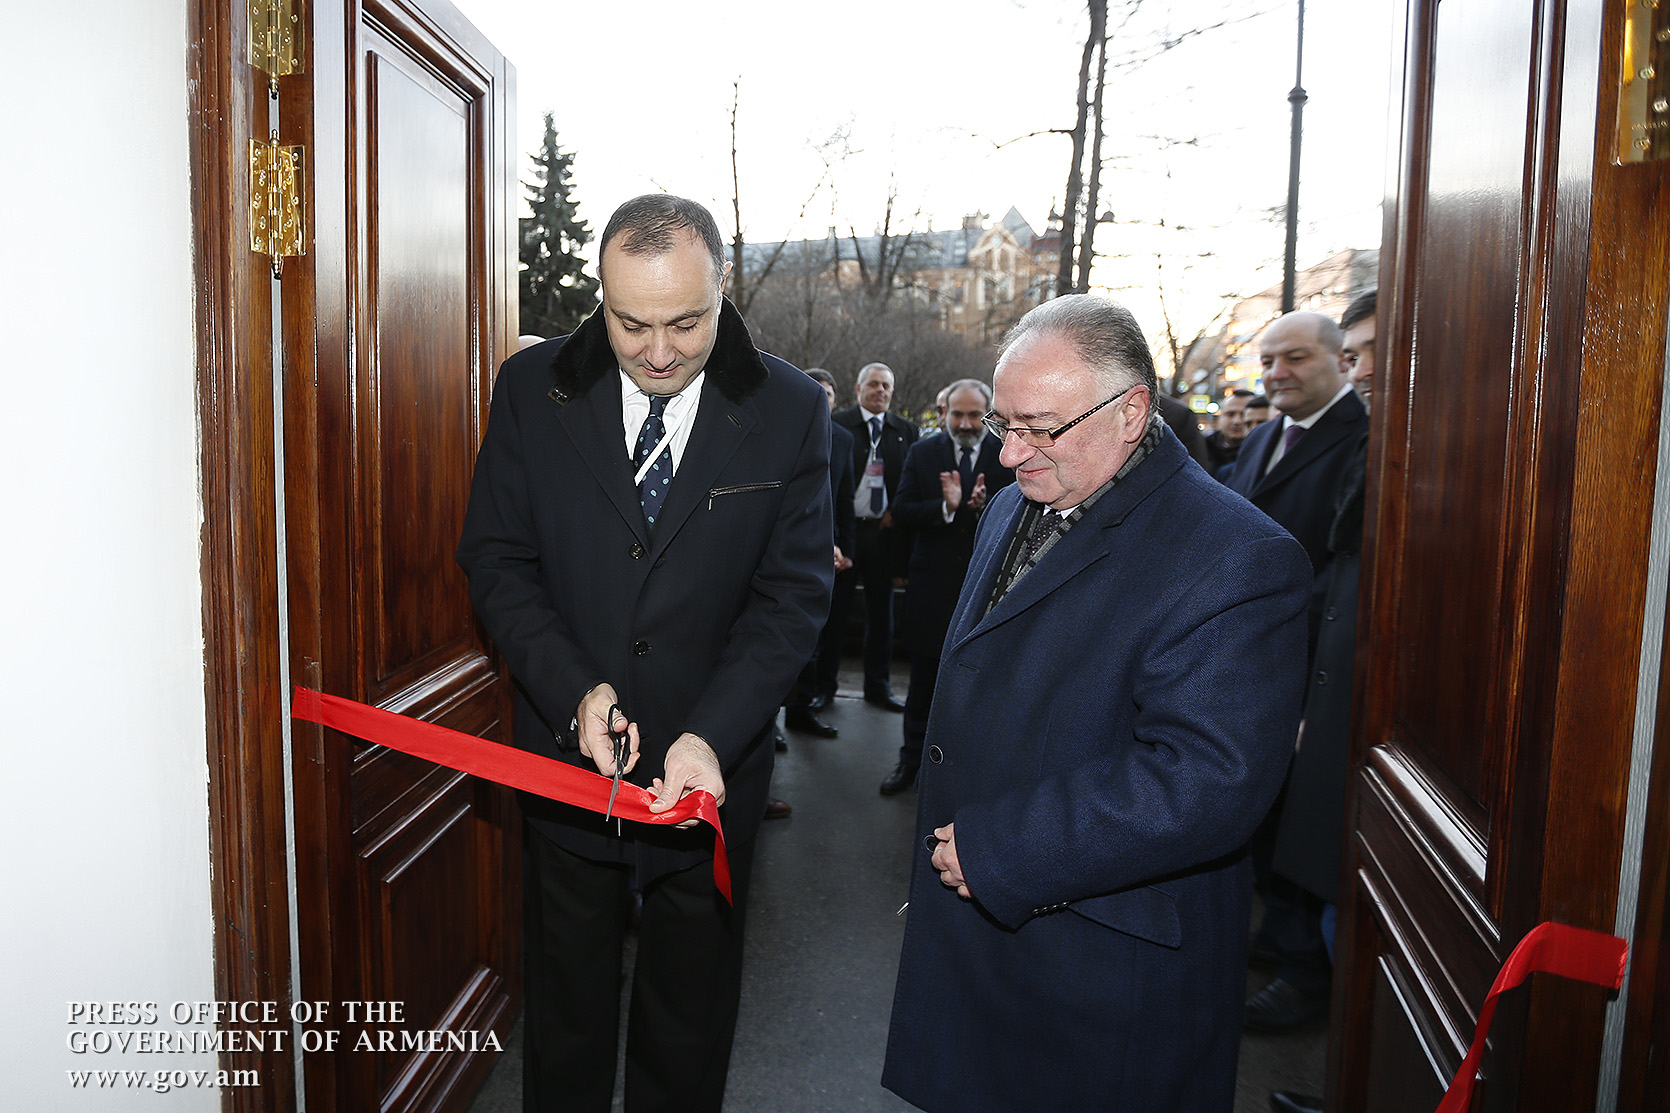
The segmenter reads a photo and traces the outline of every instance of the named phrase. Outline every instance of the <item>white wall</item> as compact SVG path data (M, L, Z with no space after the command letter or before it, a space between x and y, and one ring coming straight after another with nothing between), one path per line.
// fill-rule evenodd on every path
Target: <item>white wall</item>
M0 890L5 999L0 1011L1 1105L17 1110L214 1109L219 1101L212 1086L159 1095L125 1087L93 1092L71 1089L66 1069L212 1069L212 1056L74 1055L66 1048L68 1001L212 1000L213 982L200 582L184 0L61 0L7 6L7 62L0 70L0 305L0 674Z

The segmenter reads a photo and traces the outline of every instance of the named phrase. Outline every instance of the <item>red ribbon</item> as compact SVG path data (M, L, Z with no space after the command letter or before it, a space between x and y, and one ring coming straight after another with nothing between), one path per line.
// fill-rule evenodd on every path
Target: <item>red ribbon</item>
M1499 994L1522 984L1531 972L1550 973L1615 990L1621 986L1628 949L1626 941L1610 935L1554 923L1542 923L1526 935L1510 955L1497 976L1478 1015L1474 1039L1436 1113L1463 1113L1469 1108L1488 1034Z
M344 698L297 686L293 690L292 715L391 749L485 779L599 813L607 810L613 779L559 761ZM717 803L710 793L700 790L690 793L665 812L650 812L653 792L622 780L612 813L625 819L665 826L696 818L708 824L714 831L714 884L729 903L731 899L731 879Z

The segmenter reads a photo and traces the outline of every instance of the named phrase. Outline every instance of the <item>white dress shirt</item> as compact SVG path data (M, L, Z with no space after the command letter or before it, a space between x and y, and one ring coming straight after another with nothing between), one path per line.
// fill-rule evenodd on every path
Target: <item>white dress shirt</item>
M664 425L671 435L668 443L675 475L680 463L698 412L703 381L705 377L705 370L696 375L679 394L671 396L663 414ZM650 396L636 385L625 372L621 370L622 416L625 448L629 462L633 459L642 426L649 413Z

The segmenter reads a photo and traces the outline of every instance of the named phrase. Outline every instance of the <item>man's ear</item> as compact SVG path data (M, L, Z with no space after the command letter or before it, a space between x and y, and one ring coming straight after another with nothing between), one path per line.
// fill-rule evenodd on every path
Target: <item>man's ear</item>
M1126 430L1125 441L1133 444L1141 440L1146 432L1149 412L1154 409L1153 396L1146 386L1134 389L1122 402L1125 412Z

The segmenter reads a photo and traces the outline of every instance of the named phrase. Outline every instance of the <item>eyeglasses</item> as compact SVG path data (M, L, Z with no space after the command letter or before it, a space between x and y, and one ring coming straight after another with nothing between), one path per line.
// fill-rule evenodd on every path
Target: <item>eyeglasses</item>
M1055 429L1045 429L1008 425L989 414L980 419L986 430L1001 441L1013 432L1023 443L1033 447L1049 447L1067 431L1120 398L1140 384L1135 383L1098 404L1076 418Z

